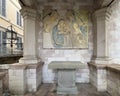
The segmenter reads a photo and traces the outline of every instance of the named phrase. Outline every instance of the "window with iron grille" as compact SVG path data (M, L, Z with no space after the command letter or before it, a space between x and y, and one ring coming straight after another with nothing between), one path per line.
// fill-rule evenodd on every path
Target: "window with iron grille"
M0 31L0 45L2 46L6 46L6 32Z
M6 0L0 0L0 15L4 16L5 18L6 16Z
M22 38L21 37L17 37L17 48L18 50L22 50Z
M6 37L6 32L0 31L0 53L2 54L6 54L6 40L7 42Z
M17 12L17 25L22 26L22 17L18 11Z

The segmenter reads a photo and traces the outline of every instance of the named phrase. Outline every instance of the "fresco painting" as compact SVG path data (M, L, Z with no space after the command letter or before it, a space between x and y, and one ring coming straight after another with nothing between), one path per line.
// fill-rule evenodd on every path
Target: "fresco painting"
M60 15L57 11L58 10L52 10L52 11L48 13L48 14L43 17L44 18L43 21L44 28L43 37L43 48L88 48L88 12L84 10L70 10L66 11L65 15L63 16Z

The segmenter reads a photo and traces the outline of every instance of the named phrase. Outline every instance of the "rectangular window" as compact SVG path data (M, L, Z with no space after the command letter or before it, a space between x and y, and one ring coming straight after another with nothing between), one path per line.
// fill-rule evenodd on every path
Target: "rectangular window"
M4 16L5 18L6 16L6 0L0 0L0 15Z
M7 36L6 32L0 31L0 45L3 47L7 46L6 45L6 37L7 39L6 35Z
M17 25L22 26L22 17L18 11L17 14Z
M2 53L2 39L1 41L2 36L2 32L0 30L0 56Z
M6 53L6 32L0 31L0 53L1 55L5 55Z
M22 16L20 14L20 26L22 26Z
M17 37L17 48L18 50L22 50L22 38L21 37Z
M6 37L7 39L6 35L7 36L6 32L3 32L2 35L2 40L3 46L6 46Z
M0 30L0 48L2 45L1 46L2 43L2 39L1 41L2 35L1 34L2 32Z
M19 13L17 11L17 25L19 25Z

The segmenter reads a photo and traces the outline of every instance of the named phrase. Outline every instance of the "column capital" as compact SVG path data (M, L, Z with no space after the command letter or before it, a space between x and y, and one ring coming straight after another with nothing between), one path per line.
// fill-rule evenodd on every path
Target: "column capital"
M22 7L22 9L20 11L23 17L24 18L31 17L32 18L36 18L37 14L36 10L33 9L28 7Z
M107 8L103 8L95 11L93 15L93 17L97 18L95 19L100 19L109 20L109 19L111 15L111 10L108 6Z
M38 22L42 21L41 20L41 14L38 14L37 12L36 17Z

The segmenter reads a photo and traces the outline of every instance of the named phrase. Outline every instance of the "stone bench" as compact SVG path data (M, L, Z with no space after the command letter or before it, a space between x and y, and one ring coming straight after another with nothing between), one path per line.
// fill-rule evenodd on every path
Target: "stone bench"
M20 95L24 95L27 92L36 92L38 89L42 81L42 70L43 62L39 62L38 64L21 64L17 63L11 64L1 64L0 67L0 72L5 72L6 74L2 81L2 85L4 86L2 86L4 91L6 91L6 90L10 92L10 94Z
M84 68L84 64L80 63L82 62L76 61L54 61L52 62L48 65L49 69L57 70L58 79L57 82L58 83L57 90L57 94L78 94L78 92L77 87L75 83L76 83L76 69L78 69L82 67L83 66Z
M113 96L120 96L120 65L116 64L112 65L109 65L107 68L107 91Z
M88 63L90 71L90 80L91 84L95 86L96 87L98 91L106 91L112 95L110 96L120 96L120 65L118 64L96 64Z
M18 64L20 63L11 64L8 71L9 77L9 89L12 94L23 96L25 94L27 93L25 92L36 92L38 89L42 81L42 70L43 62L38 62L40 63L32 64Z

